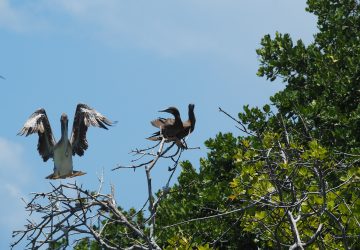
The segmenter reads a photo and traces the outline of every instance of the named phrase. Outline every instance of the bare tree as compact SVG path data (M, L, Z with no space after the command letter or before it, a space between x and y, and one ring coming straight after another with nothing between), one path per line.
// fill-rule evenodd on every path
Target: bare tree
M72 184L61 184L57 187L52 184L52 190L47 193L31 193L32 198L26 205L26 210L31 214L24 228L13 232L13 236L15 240L10 247L14 247L23 241L27 242L26 247L29 249L38 249L43 246L47 245L51 248L64 249L73 244L78 243L81 239L88 238L96 241L102 248L109 249L161 249L155 240L156 220L156 214L157 208L162 199L166 197L170 181L174 175L177 166L184 148L174 147L174 141L171 145L165 144L165 138L153 147L133 150L132 152L136 158L132 161L132 165L128 166L118 166L112 170L117 170L125 168L132 169L144 168L146 173L148 198L144 206L138 212L142 212L148 203L148 216L143 225L139 225L132 217L128 215L118 207L114 194L114 188L112 185L110 194L103 194L102 189L104 181L102 176L99 179L99 187L97 191L90 191L81 185L76 183ZM155 199L152 184L152 179L151 172L160 159L170 159L173 167L169 167L169 178L159 197ZM115 224L123 225L124 232L119 232L119 237L126 239L127 245L119 245L105 233L107 228ZM32 214L40 218L37 222L31 219Z

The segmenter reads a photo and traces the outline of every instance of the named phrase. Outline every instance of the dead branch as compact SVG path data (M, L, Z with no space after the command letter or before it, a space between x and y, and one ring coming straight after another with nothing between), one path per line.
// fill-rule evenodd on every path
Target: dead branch
M148 198L143 207L133 215L128 217L117 207L114 195L114 187L111 185L111 194L101 194L104 180L102 173L98 178L100 184L96 192L91 192L83 188L82 185L74 184L60 184L58 187L50 183L52 190L46 193L33 193L30 202L26 203L26 209L31 217L32 214L40 215L40 220L36 222L29 219L24 228L13 232L13 237L15 241L11 246L12 248L18 245L21 241L28 241L26 249L38 249L47 245L51 248L56 244L61 244L60 248L65 248L72 244L78 243L82 239L94 239L103 249L161 249L155 242L156 211L159 204L166 196L170 181L173 176L183 151L191 148L177 147L175 151L171 150L177 142L173 142L165 148L166 138L161 141L154 146L143 149L136 149L131 152L136 158L130 162L137 163L130 166L118 166L111 170L126 168L134 169L144 167L148 185ZM170 175L163 193L157 200L155 200L152 185L151 171L160 159L167 159L172 161L172 167L169 167ZM124 246L107 237L106 228L112 225L120 225L126 228L129 233L120 233L121 237L125 237L128 241L133 243L133 245ZM143 211L147 203L148 205L149 218L143 224L139 225L135 218L137 214ZM148 233L144 232L146 228L150 229ZM158 145L158 149L155 153L154 150ZM143 159L144 162L138 162ZM148 223L147 227L144 225Z
M29 220L24 229L18 230L13 232L13 237L18 239L11 245L12 249L24 239L30 242L26 245L27 249L38 249L46 244L50 245L62 239L65 239L64 244L68 245L70 241L70 236L75 235L83 237L90 236L96 240L103 248L110 249L124 249L123 246L114 245L103 233L104 228L110 223L119 223L123 225L147 245L141 249L159 249L155 242L151 239L122 213L115 204L114 197L108 194L102 194L99 192L90 192L76 184L60 184L58 187L52 186L53 188L49 193L32 193L33 197L26 207L26 209L30 214L36 213L41 216L40 222L36 223ZM93 221L104 221L108 221L104 225L96 226ZM136 249L135 246L129 246L130 249Z

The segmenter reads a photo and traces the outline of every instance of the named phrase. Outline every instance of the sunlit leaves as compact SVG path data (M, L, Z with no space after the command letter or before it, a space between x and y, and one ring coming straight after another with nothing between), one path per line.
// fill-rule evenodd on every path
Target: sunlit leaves
M306 159L314 159L323 160L327 155L327 150L318 143L318 141L314 140L313 140L309 142L309 149L305 151L302 155L303 158Z
M174 236L168 240L168 246L163 249L170 250L186 250L190 249L205 250L209 250L214 249L210 247L209 244L199 245L195 243L194 242L191 238L186 238L188 237L183 236L182 232L179 232L179 234Z

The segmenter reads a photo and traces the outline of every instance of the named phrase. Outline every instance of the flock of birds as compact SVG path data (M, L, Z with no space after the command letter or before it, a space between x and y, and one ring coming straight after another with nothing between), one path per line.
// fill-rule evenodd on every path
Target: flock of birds
M75 113L71 134L69 140L68 133L68 116L64 113L60 117L61 127L61 137L59 141L55 140L46 112L43 108L36 110L28 119L18 134L27 136L36 132L39 136L37 148L40 155L46 163L48 159L52 158L54 162L54 166L53 173L46 177L48 179L61 179L84 175L85 173L81 171L74 171L73 166L72 157L76 155L83 156L84 152L88 147L88 143L86 137L88 127L92 126L107 129L115 123L111 121L99 112L85 104L78 104ZM180 112L174 106L158 112L164 112L172 114L175 118L161 118L151 121L151 124L159 130L146 139L153 141L160 141L164 139L167 142L175 142L178 147L182 148L186 148L185 137L192 133L195 127L195 122L194 105L189 103L188 110L188 120L184 122L181 119Z

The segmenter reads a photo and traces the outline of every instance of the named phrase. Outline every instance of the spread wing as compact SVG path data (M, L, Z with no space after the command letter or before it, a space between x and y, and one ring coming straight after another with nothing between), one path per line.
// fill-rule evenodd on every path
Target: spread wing
M85 104L78 104L76 110L75 114L70 142L72 146L72 155L78 154L76 155L83 156L84 152L88 147L88 143L86 137L86 133L89 126L99 127L105 129L109 129L106 127L115 124L96 110L91 108Z
M37 148L44 161L47 161L48 159L53 157L53 149L56 142L52 132L48 118L44 109L41 108L35 111L29 118L25 123L23 127L17 135L23 135L27 136L37 132L39 136L38 144Z
M175 123L175 120L172 118L167 118L167 119L159 117L158 119L151 121L151 124L155 127L159 128L164 126L165 125L170 125Z

